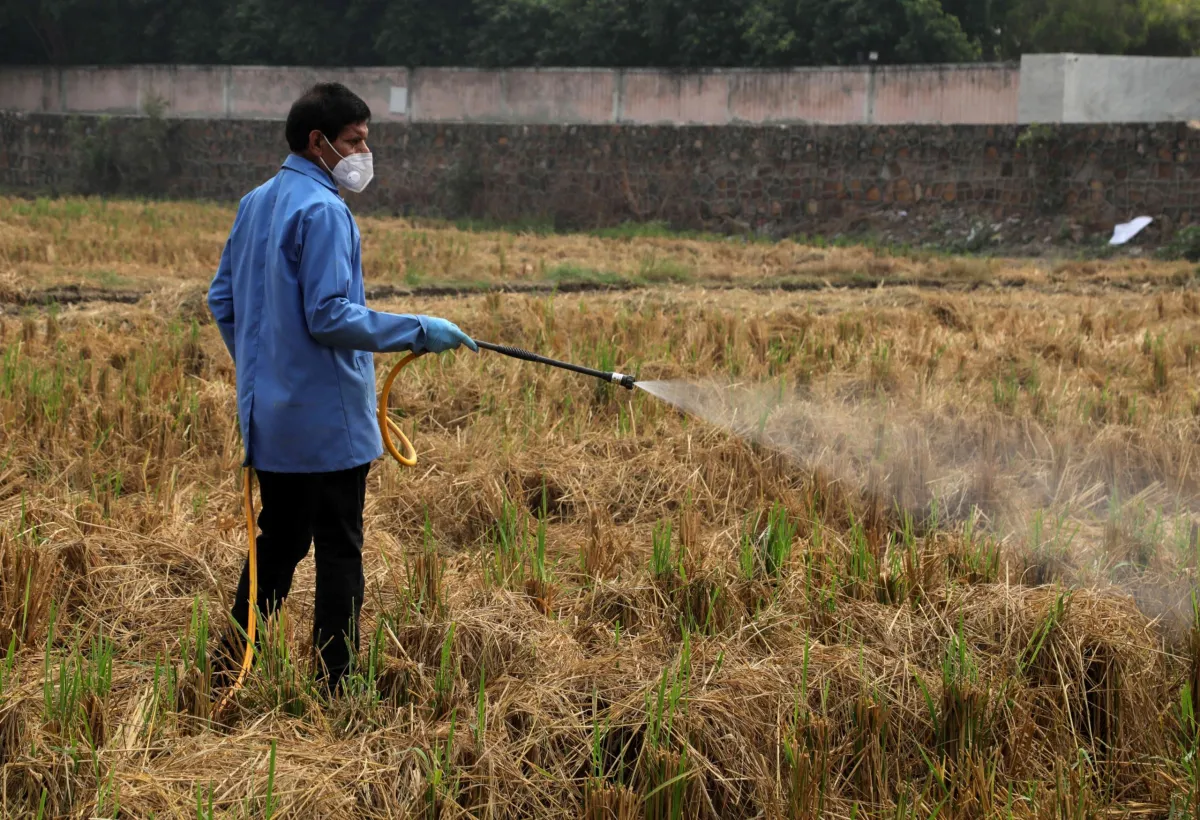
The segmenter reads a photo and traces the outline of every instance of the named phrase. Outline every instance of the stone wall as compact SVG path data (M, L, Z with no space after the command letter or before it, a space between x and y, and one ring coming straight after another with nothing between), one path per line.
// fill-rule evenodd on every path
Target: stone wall
M564 229L610 225L629 220L662 220L678 228L759 232L773 235L875 233L894 239L943 239L953 230L1001 233L1006 244L1045 239L1051 231L1108 232L1113 223L1146 213L1168 232L1200 215L1200 133L1184 125L991 127L987 126L697 127L414 125L381 123L371 127L377 179L365 195L349 197L356 210L511 222L537 218ZM166 150L154 174L119 173L105 178L118 192L232 201L274 173L285 154L281 122L179 120L164 122ZM0 185L9 190L60 193L77 191L86 181L81 147L90 133L94 143L144 144L147 119L64 118L58 115L0 115Z

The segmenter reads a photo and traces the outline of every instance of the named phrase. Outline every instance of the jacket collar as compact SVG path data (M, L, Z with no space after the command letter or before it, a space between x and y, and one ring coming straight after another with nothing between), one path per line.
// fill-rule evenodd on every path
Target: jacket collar
M318 182L335 193L339 193L337 185L332 180L327 172L321 167L307 159L296 154L289 154L282 165L284 169L295 171Z

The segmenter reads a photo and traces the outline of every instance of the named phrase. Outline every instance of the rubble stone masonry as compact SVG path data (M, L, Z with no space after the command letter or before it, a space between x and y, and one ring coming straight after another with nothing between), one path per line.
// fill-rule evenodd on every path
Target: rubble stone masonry
M633 221L661 220L677 228L759 232L775 235L870 233L936 238L946 225L974 221L1007 226L1030 237L1055 225L1100 232L1137 215L1151 215L1166 234L1200 216L1200 133L1183 124L1078 126L710 126L525 126L380 123L372 126L370 143L375 154L376 180L364 196L350 198L356 210L453 218L468 217L505 222L541 219L561 229L589 228ZM138 189L129 187L136 174L113 175L110 192L233 201L275 172L286 153L282 122L254 120L170 120L158 147L164 172ZM146 120L0 113L0 187L9 192L70 193L88 189L83 153L87 136L106 132L111 141Z

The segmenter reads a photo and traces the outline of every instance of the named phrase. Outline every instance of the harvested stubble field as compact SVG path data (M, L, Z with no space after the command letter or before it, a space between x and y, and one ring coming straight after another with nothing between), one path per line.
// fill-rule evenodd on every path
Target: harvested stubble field
M1187 265L966 259L668 236L534 236L362 219L368 275L380 308L448 316L473 335L651 379L737 383L728 396L773 397L746 441L656 401L558 372L481 354L420 359L391 397L423 460L414 471L381 461L370 476L363 662L347 696L328 702L310 686L307 638L314 582L309 562L231 712L213 719L204 650L219 627L244 552L232 366L202 304L233 210L215 205L0 201L0 654L0 787L6 816L165 817L1196 817L1200 793L1197 720L1200 638L1191 604L1197 561L1200 305ZM537 293L500 292L514 281Z

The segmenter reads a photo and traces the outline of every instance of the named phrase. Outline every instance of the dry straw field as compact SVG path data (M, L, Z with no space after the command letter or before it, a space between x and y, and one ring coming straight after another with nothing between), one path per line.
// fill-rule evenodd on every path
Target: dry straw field
M422 455L416 470L379 462L369 480L364 653L347 696L329 702L309 682L312 563L305 564L283 618L269 625L257 668L227 714L213 715L206 659L244 551L232 367L202 302L233 212L226 206L0 199L0 778L4 815L18 817L420 817L755 818L1196 817L1200 798L1200 639L1191 599L1198 559L1200 304L1189 264L1013 261L669 236L652 229L563 237L362 219L368 282L376 307L448 316L477 337L653 379L709 381L709 397L760 413L741 438L653 398L490 355L422 358L396 387L391 403Z

